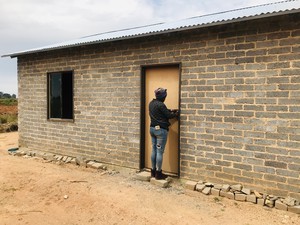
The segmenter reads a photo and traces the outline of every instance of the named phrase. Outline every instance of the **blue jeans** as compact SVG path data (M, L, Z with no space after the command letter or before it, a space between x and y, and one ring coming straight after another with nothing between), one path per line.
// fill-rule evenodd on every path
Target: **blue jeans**
M164 129L161 129L157 130L153 127L150 127L150 131L152 143L152 151L151 155L152 169L155 170L161 171L162 169L163 155L166 143L167 142L168 130Z

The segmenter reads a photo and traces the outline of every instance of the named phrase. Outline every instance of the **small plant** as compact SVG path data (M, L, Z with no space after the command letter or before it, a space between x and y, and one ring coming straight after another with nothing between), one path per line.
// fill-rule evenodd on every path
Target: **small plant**
M215 197L213 198L214 202L220 202L220 199L217 197Z

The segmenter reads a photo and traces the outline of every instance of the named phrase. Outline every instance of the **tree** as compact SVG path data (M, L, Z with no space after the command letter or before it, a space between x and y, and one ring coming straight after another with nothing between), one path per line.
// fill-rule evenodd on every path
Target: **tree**
M14 94L11 95L7 93L0 92L0 98L9 98L10 99L11 98L16 99L16 95Z
M3 96L3 98L11 98L11 95L7 93L4 93Z

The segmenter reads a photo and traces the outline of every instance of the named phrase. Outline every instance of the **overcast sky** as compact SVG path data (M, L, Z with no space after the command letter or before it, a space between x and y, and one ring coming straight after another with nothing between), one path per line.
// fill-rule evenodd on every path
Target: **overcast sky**
M121 29L162 22L174 21L180 19L203 15L211 13L275 2L281 1L279 0L50 0L0 0L0 56L7 54L29 49L62 42L93 34ZM17 94L17 59L4 58L0 57L0 91L6 93L13 94Z

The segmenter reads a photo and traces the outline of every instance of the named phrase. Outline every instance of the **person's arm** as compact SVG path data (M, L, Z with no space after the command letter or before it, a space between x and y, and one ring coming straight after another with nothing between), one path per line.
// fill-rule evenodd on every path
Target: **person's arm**
M168 109L165 104L162 104L160 108L161 112L169 119L171 119L177 117L178 117L178 110L176 111Z

